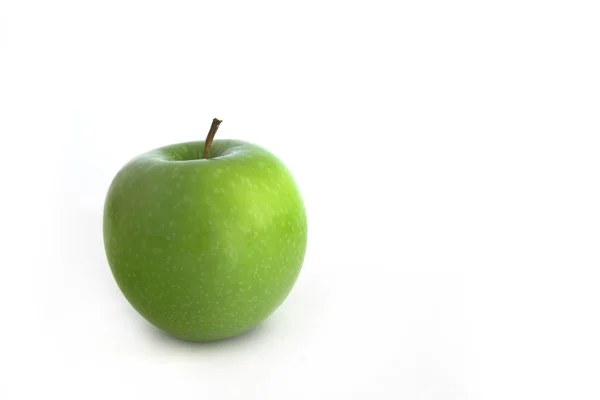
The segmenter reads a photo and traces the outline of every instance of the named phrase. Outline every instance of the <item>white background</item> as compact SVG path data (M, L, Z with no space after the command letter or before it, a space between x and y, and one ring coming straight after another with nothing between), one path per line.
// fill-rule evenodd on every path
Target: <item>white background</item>
M263 1L5 1L0 1L0 100L2 247L0 270L0 399L127 399L600 399L600 11L596 1ZM131 157L161 145L204 138L213 117L224 118L218 137L248 140L269 148L287 163L302 189L309 216L309 244L303 271L286 303L256 331L216 344L189 344L162 335L134 312L115 285L104 255L101 226L103 199L113 176Z

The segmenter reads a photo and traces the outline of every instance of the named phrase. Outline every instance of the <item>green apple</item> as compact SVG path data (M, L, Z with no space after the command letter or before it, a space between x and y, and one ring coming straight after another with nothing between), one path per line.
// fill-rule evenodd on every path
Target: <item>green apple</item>
M290 172L278 158L260 146L237 140L212 140L221 121L215 119L206 140L171 145L150 151L133 159L120 170L110 185L104 207L103 232L106 255L115 280L130 304L150 323L172 335L186 340L203 341L222 339L239 334L253 327L269 316L286 298L298 277L304 258L307 240L306 212L300 192Z

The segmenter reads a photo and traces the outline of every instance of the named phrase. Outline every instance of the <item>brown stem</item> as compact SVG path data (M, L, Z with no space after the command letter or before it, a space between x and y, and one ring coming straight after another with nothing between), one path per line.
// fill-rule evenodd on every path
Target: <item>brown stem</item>
M205 143L204 149L203 158L208 159L209 150L212 144L215 135L222 121L216 118L214 118L211 125L210 129L206 138Z

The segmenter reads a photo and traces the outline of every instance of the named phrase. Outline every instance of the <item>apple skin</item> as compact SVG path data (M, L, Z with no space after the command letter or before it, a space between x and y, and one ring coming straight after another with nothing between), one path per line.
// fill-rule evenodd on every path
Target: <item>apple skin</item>
M103 234L106 254L113 275L121 291L133 307L149 322L173 336L190 341L209 341L235 336L257 325L271 314L289 294L301 270L307 243L307 218L301 194L290 172L278 158L260 146L238 140L214 140L207 159L201 158L205 141L199 141L170 145L142 154L125 165L111 183L104 205Z

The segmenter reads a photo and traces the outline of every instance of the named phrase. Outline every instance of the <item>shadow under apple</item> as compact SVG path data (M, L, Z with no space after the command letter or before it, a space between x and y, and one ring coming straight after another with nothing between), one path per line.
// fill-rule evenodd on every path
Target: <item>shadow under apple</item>
M180 350L185 351L218 350L235 348L238 349L256 344L269 335L269 331L271 331L271 326L269 318L256 326L238 335L232 337L210 341L192 341L183 339L173 336L143 320L144 326L143 330L146 336L152 344L164 349L178 351Z

